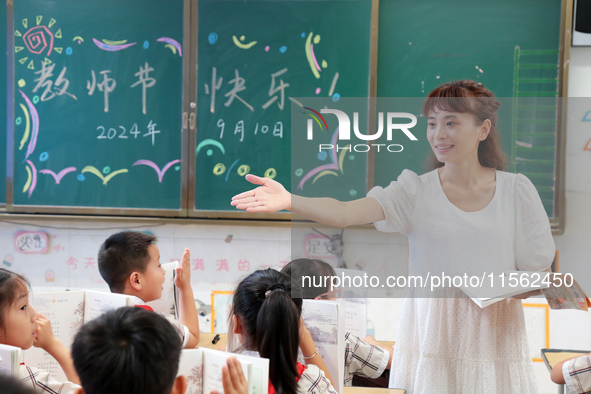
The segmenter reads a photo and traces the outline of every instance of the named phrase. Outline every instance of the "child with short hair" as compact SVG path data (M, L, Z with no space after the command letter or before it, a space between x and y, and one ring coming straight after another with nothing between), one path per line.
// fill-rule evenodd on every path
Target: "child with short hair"
M228 343L233 343L232 334L240 334L241 349L230 349L234 351L256 351L262 357L269 359L269 393L294 394L304 392L337 394L324 371L326 367L315 346L310 334L301 321L301 298L290 297L292 289L290 279L276 270L268 269L255 271L239 283L234 293L232 305ZM298 347L301 347L306 364L298 363Z
M345 367L344 386L352 386L353 374L373 379L379 378L386 369L390 369L392 358L392 349L388 350L378 346L374 338L369 336L364 340L348 332L345 335ZM334 289L330 288L331 281L324 281L323 278L336 276L334 269L330 264L318 259L301 258L293 260L283 267L280 272L291 278L300 287L303 299L334 299ZM327 286L302 286L302 276L313 278L310 283L323 283Z
M80 376L82 387L76 394L111 394L115 393L136 394L184 394L187 388L186 376L177 376L182 344L175 330L162 315L149 312L141 308L123 307L108 312L84 325L77 334L72 345L72 353L74 365ZM249 389L239 362L235 358L231 358L222 371L224 392L228 394L246 394Z
M45 392L54 393L58 392L62 394L73 393L78 387L79 380L74 368L69 350L53 333L49 319L39 313L29 305L29 281L21 275L0 267L0 343L21 348L25 350L33 346L41 348L54 357L64 371L69 381L65 382L60 382L51 377L47 372L21 363L19 370L18 377L27 387L33 388L37 392L41 393Z
M109 286L111 292L135 296L143 303L149 302L160 298L162 294L162 285L165 279L164 270L161 266L159 250L155 243L156 237L146 233L131 231L124 231L112 235L104 241L99 250L98 257L99 272ZM190 250L185 248L180 267L176 268L175 279L175 285L178 289L180 296L178 301L179 317L178 321L171 315L163 314L175 328L182 340L182 346L188 348L197 347L199 340L199 322L190 280ZM136 305L145 309L152 310L148 305Z

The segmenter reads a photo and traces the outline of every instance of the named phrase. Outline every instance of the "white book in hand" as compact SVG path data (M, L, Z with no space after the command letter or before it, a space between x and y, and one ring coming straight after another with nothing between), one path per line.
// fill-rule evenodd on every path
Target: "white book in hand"
M513 297L525 293L538 290L543 290L549 287L549 283L543 281L545 273L541 272L510 270L512 271L506 271L501 274L490 274L484 277L484 282L481 277L477 285L473 286L468 286L463 285L459 288L480 307L484 308L504 299Z
M22 351L20 348L4 344L0 344L0 374L10 374L18 378L19 368L22 357Z
M176 268L180 266L180 262L174 261L160 265L165 269L165 280L162 286L163 288L161 298L145 303L155 311L174 315L178 321L178 302L179 296L178 289L175 285Z
M228 358L234 356L238 359L242 367L242 371L248 383L248 394L268 394L269 370L269 360L267 359L242 355L214 350L206 348L199 348L195 349L182 349L178 375L184 375L187 379L188 385L186 394L201 394L210 393L213 389L223 393L222 367L226 364Z
M136 297L120 294L86 290L77 290L79 291L41 292L33 294L30 302L34 309L43 314L50 320L53 333L69 349L76 334L82 325L109 310L127 306L134 306ZM41 348L32 347L24 352L23 357L26 364L46 371L59 381L67 381L65 374L55 359Z
M345 318L344 309L340 301L318 300L307 300L303 300L302 311L302 318L317 348L319 353L323 359L335 384L335 388L338 393L342 393L344 380L345 356Z

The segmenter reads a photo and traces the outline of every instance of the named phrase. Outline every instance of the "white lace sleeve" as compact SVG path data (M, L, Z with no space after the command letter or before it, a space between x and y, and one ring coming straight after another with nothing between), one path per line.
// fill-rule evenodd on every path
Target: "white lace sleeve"
M390 232L398 232L408 236L412 223L412 215L420 190L420 180L417 174L409 170L404 170L397 180L392 182L385 188L378 186L374 187L368 192L367 196L376 199L381 206L385 215L385 220L374 223L376 227L379 231Z

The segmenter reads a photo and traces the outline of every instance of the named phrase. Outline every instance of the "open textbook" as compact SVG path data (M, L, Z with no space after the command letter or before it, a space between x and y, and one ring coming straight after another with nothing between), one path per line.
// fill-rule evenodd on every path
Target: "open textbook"
M70 348L75 335L82 325L109 310L125 306L134 306L136 297L119 294L86 290L78 290L76 291L67 291L40 293L33 294L30 303L37 311L43 314L50 320L54 335L63 342L66 347ZM47 371L58 380L67 381L66 377L56 360L41 348L32 347L23 352L23 361L27 364Z
M304 323L308 329L320 355L321 355L335 384L335 388L338 393L343 393L343 388L345 361L345 315L343 306L340 301L317 300L303 300L302 311L302 316Z
M11 374L14 376L18 376L18 372L19 366L21 362L22 356L22 351L20 348L4 344L0 344L0 374Z
M345 331L350 333L362 339L367 336L367 288L362 286L360 287L351 287L341 287L340 300L344 310L345 318ZM345 275L351 278L359 277L363 277L364 272L356 270L348 269L336 268L335 273L339 276Z
M179 297L178 290L174 283L175 275L176 271L174 270L181 264L177 261L161 264L165 271L165 280L163 284L163 288L161 298L145 303L149 305L154 311L166 313L173 315L178 319L178 301Z
M268 394L269 372L269 359L224 352L206 348L197 348L195 349L183 349L181 354L178 375L184 375L187 379L188 385L186 394L209 394L213 389L223 394L222 375L222 366L226 364L226 360L233 355L240 361L244 375L248 383L248 394Z
M500 274L485 276L485 280L477 286L460 286L461 290L467 295L479 306L483 308L505 299L520 295L532 291L541 290L546 298L551 309L576 309L587 310L591 304L585 292L570 274L566 274L547 272L519 271L506 271Z

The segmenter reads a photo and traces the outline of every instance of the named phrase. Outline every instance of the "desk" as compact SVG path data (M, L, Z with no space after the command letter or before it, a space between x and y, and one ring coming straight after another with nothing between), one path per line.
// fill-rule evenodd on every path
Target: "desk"
M225 351L227 342L227 334L200 333L200 337L198 346L212 349ZM216 335L220 335L220 339L214 344L211 342Z
M366 393L375 394L406 394L406 390L400 389L379 388L357 387L345 387L342 394L362 394Z

